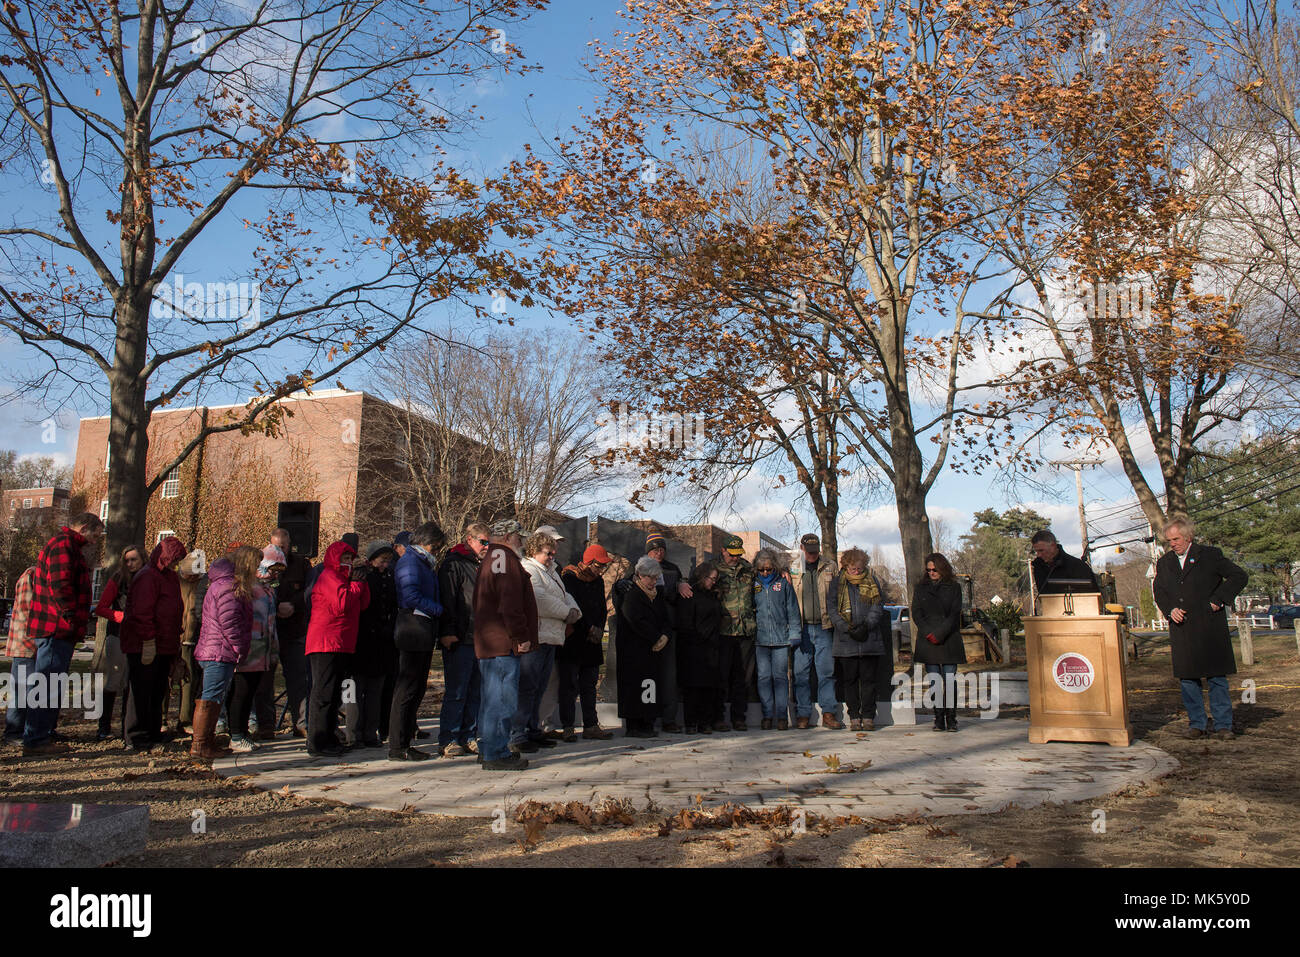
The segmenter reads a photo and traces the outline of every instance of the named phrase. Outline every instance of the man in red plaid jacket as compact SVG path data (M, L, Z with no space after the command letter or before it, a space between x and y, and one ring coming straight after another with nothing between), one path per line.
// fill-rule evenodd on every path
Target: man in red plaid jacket
M83 550L98 543L103 531L103 524L95 514L87 512L77 516L48 542L37 559L31 606L27 623L27 639L36 647L33 672L48 675L67 674L75 644L84 636L91 609L92 595L90 568ZM48 753L58 750L50 738L56 724L59 708L27 708L23 741L24 755Z

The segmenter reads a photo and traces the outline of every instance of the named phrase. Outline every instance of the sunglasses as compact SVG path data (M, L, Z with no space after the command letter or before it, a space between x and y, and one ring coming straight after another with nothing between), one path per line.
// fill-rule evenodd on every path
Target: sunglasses
M490 544L490 540L488 539L479 538L477 541L481 546L486 546Z

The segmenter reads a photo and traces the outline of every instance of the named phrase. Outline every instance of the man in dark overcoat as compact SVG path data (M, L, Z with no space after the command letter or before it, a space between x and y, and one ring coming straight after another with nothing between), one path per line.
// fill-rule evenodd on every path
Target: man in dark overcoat
M1202 695L1202 680L1208 683L1210 708L1216 737L1229 740L1235 733L1227 675L1237 673L1228 629L1227 610L1247 583L1247 573L1224 556L1220 549L1193 541L1194 525L1186 517L1172 517L1163 530L1170 549L1157 563L1153 589L1155 602L1169 622L1173 673L1181 682L1182 695L1189 719L1188 737L1203 737L1207 732L1207 720Z

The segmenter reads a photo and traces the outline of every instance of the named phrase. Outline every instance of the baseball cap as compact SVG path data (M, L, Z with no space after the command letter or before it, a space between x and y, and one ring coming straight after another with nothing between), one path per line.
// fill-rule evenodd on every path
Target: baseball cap
M491 525L490 530L493 535L500 536L505 536L522 533L522 526L517 520L511 519L506 519L495 523Z
M812 533L808 533L800 538L800 544L805 547L813 547L820 548L820 541L818 536Z
M554 526L548 524L540 526L535 530L534 534L546 534L556 541L564 541L564 536L560 534Z
M744 551L744 545L743 541L739 536L731 535L723 542L723 549L733 555L742 555Z
M583 551L582 561L585 563L593 563L608 564L611 560L610 556L606 550L599 544L591 544Z

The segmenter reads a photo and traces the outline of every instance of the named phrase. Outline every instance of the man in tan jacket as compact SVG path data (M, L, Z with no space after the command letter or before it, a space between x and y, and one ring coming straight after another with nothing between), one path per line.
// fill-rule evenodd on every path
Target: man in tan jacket
M800 642L795 647L792 661L796 702L796 727L801 729L809 727L812 714L812 682L815 674L817 700L822 712L822 724L829 729L838 730L844 727L838 716L841 703L836 699L832 650L833 635L827 600L828 589L838 570L833 559L821 556L819 536L809 532L800 539L801 552L791 565L790 574L800 609L802 625Z

